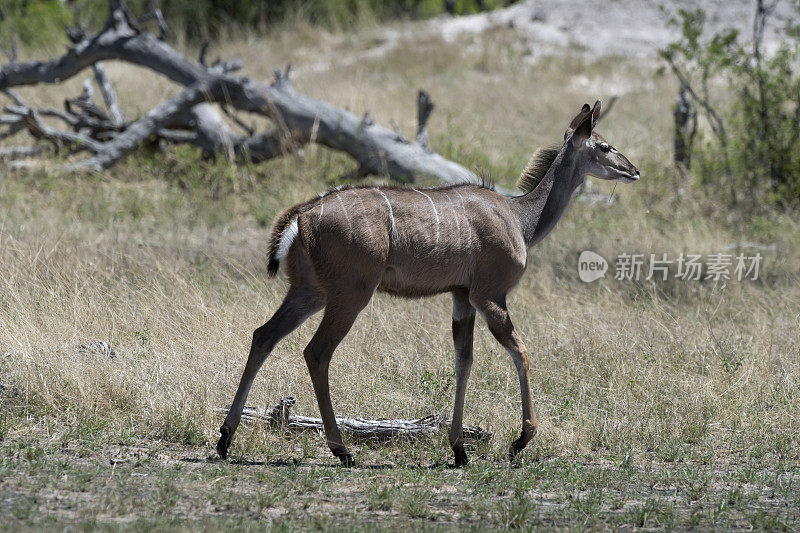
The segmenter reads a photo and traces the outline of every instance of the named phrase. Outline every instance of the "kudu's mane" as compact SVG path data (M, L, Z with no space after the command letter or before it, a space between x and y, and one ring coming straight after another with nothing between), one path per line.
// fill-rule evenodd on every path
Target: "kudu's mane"
M561 145L553 145L540 148L539 147L522 172L517 182L517 187L526 194L533 190L541 181L549 170L561 149Z

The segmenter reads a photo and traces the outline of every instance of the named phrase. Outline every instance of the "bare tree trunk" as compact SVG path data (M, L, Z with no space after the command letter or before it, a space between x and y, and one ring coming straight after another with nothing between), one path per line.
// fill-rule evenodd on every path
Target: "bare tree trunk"
M676 170L676 181L675 185L676 195L679 199L683 194L687 174L691 166L691 155L694 139L697 129L697 115L692 103L688 98L686 85L681 82L674 110L674 162Z

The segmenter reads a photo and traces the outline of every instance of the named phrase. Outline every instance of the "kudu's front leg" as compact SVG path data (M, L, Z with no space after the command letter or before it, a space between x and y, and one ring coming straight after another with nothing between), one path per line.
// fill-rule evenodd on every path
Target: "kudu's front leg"
M535 435L538 429L538 422L533 410L532 399L529 377L529 359L527 349L515 330L506 306L505 294L500 297L472 302L485 318L489 330L498 341L509 352L517 371L520 383L522 407L522 429L520 437L513 442L509 451L509 455L512 460L525 447Z
M466 291L453 291L452 333L453 337L456 380L455 399L452 421L449 432L449 441L455 456L455 465L458 467L466 465L469 461L463 445L463 412L466 386L469 377L473 359L473 338L475 318L475 309L470 303Z

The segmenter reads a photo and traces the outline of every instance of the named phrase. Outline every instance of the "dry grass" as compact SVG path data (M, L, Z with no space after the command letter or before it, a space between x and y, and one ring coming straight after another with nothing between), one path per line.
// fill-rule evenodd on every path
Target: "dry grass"
M530 61L520 53L511 30L447 45L435 39L400 46L386 56L317 73L301 71L308 58L329 60L376 45L374 34L357 39L326 35L312 41L303 27L263 41L229 42L219 52L243 56L249 75L267 77L273 66L291 61L301 70L296 88L358 112L366 108L383 125L394 117L409 135L413 130L415 88L429 89L437 105L431 128L433 148L466 164L486 168L509 187L535 147L557 140L581 103L625 91L601 132L642 169L642 182L615 190L620 201L608 209L575 203L557 230L531 253L529 270L510 302L513 318L532 354L534 402L543 427L525 460L618 457L635 457L637 462L697 462L721 468L749 461L783 471L800 458L800 273L796 220L780 214L734 225L698 190L679 208L673 204L669 141L673 83L649 65L622 60L561 57ZM266 227L278 209L315 194L352 166L345 157L309 146L302 161L293 156L253 168L199 163L194 151L178 149L130 160L99 177L63 175L55 162L30 171L8 171L0 184L0 352L3 416L0 435L6 442L95 440L111 444L157 439L212 449L221 417L213 410L230 402L243 367L252 330L264 322L282 299L286 283L265 278ZM333 402L342 415L409 417L450 412L453 388L448 296L410 302L379 296L369 305L335 355L331 372ZM578 252L588 248L610 258L621 252L713 253L742 240L776 245L765 253L762 278L755 282L579 282L576 268ZM467 394L467 422L494 429L498 436L483 456L492 470L505 468L503 453L519 425L519 392L512 364L481 323L475 338L476 360ZM256 381L248 403L264 407L286 394L296 395L300 414L317 413L301 352L320 317L314 317L277 347ZM285 439L245 426L236 435L232 454L250 457L301 457L332 464L317 439ZM127 114L136 116L177 89L131 66L110 66ZM445 442L390 450L359 450L366 460L428 464L449 458ZM431 495L403 493L395 499L389 491L370 493L368 506L402 507L411 520L427 516ZM495 525L521 525L531 511L512 499L488 502ZM100 339L109 341L118 352L112 360L58 347ZM64 96L60 87L23 90L30 101L53 102ZM594 508L583 494L575 502L581 513ZM648 501L641 500L632 514L647 517ZM478 503L463 516L483 516ZM78 79L65 84L77 94Z

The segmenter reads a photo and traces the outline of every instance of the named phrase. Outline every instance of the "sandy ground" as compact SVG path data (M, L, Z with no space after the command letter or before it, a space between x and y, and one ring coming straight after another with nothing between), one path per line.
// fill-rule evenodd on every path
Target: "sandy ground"
M519 47L524 50L527 61L534 62L543 56L566 54L594 57L609 57L655 58L659 50L681 38L680 26L669 21L677 19L681 10L703 9L706 14L706 36L731 28L739 31L744 43L752 38L755 7L754 0L666 0L662 2L635 0L597 0L589 5L579 0L526 0L506 8L484 13L455 17L444 16L421 22L412 22L380 28L373 37L377 44L369 49L352 52L333 61L329 58L311 60L294 68L293 75L317 74L383 57L405 44L440 38L451 44L468 35L485 35L496 29L512 27L516 29L520 37ZM791 27L800 25L800 13L787 0L777 3L765 30L765 49L768 54L777 49ZM630 89L626 87L610 88L610 92L617 94ZM592 85L594 80L585 80L584 85ZM642 84L647 85L648 81L643 79Z
M708 1L666 0L661 2L637 0L597 0L590 3L579 0L529 0L507 8L490 13L434 21L447 41L461 34L481 32L496 26L512 26L518 28L530 46L533 54L550 53L567 48L596 55L617 55L641 57L653 56L660 49L680 37L679 27L668 25L669 18L682 10L703 9L707 15L707 30L711 33L726 28L735 28L748 38L751 34L755 3L751 0L712 0ZM781 2L777 6L766 32L768 48L775 48L785 34L787 25L800 23L797 13L788 2Z

